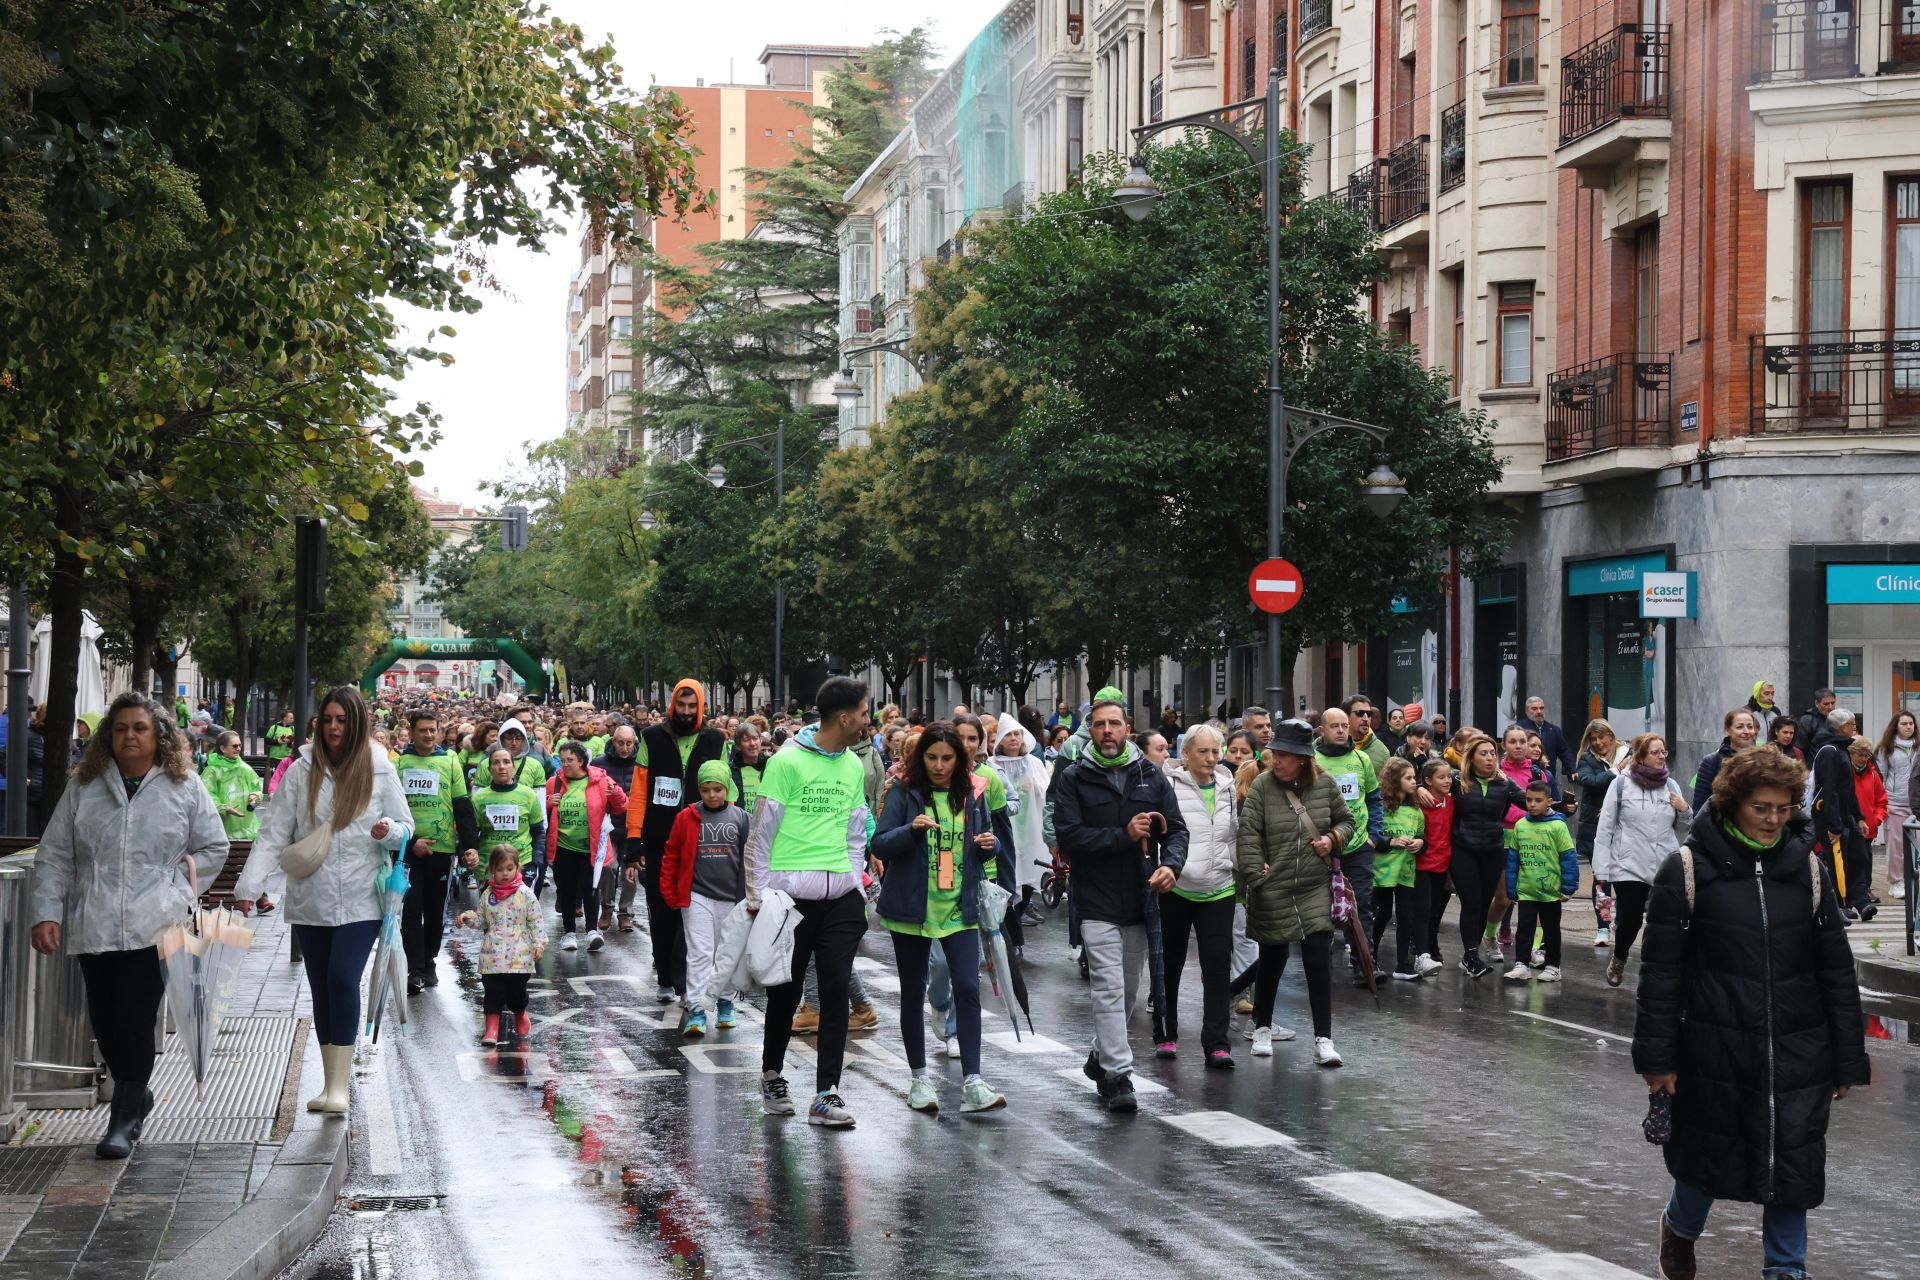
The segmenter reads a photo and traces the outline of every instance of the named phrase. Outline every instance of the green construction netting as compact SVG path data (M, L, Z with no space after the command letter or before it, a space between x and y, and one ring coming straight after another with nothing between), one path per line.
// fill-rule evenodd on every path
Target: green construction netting
M997 20L989 23L969 44L964 58L956 121L964 217L970 218L980 210L1000 208L1007 200L1007 193L1022 179L1021 143L1013 106L1011 68Z

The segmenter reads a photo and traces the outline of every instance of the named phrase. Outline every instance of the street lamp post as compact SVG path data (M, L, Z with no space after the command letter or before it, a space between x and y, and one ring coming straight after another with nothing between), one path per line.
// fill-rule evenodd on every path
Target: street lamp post
M1280 302L1281 284L1281 84L1277 65L1270 72L1265 95L1211 110L1140 126L1131 131L1137 147L1163 131L1185 128L1203 128L1235 140L1262 172L1262 209L1268 245L1268 508L1267 557L1280 558L1287 496L1286 477L1293 459L1307 439L1330 429L1351 429L1367 435L1383 446L1389 434L1386 428L1310 411L1288 409L1283 393ZM1112 197L1136 223L1145 218L1162 194L1146 168L1144 155L1136 153L1126 176ZM1370 508L1384 518L1406 492L1383 449L1360 488ZM1281 615L1271 612L1267 618L1266 683L1270 709L1283 719L1286 714ZM1257 139L1240 123L1237 113L1261 109L1261 134Z

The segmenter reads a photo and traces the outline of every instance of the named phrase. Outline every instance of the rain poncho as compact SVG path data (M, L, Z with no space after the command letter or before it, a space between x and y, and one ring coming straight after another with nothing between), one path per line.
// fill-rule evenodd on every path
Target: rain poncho
M1012 857L1016 883L1020 886L1038 888L1044 864L1051 861L1044 830L1046 797L1051 775L1040 755L1040 748L1032 734L1010 714L999 717L998 742L1015 735L1025 743L1025 752L1018 756L998 754L989 757L989 763L998 774L1008 794L1013 847L1008 856Z
M209 757L201 773L201 779L219 809L228 837L233 840L252 840L257 834L260 826L258 814L249 808L248 797L254 794L265 798L266 786L256 771L241 758L216 753Z

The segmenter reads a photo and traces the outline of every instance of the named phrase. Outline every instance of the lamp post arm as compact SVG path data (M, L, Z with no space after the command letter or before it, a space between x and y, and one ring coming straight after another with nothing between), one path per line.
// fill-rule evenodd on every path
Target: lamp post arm
M1388 428L1294 407L1289 409L1285 430L1284 461L1289 467L1301 447L1310 439L1325 432L1335 430L1352 430L1365 435L1384 446L1390 434Z
M842 349L840 354L843 360L877 352L894 355L908 362L924 380L930 363L926 356L914 356L907 351L908 339L894 339L864 344Z
M1246 152L1251 162L1257 166L1266 162L1261 143L1231 117L1231 113L1257 106L1265 107L1268 101L1264 95L1210 110L1138 126L1131 130L1135 148L1158 134L1179 128L1198 128L1208 130L1232 139Z

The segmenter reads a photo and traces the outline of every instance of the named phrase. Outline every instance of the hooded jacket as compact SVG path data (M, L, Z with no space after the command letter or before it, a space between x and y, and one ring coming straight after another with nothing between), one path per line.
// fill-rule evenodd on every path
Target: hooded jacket
M1692 813L1674 811L1668 798L1682 794L1678 782L1669 777L1663 788L1645 789L1628 773L1618 774L1605 796L1592 854L1595 878L1610 882L1617 880L1651 884L1661 865L1678 849L1692 825Z
M237 901L254 901L264 894L278 899L284 884L285 917L291 924L334 926L383 917L383 905L377 879L389 866L389 853L404 850L413 838L413 819L394 767L377 743L367 744L373 763L373 788L367 808L332 835L329 850L321 866L305 879L289 879L279 865L280 850L333 821L333 787L330 774L316 782L312 761L313 743L304 744L283 776L282 783L263 814L260 832L233 893ZM388 823L387 835L376 841L370 831L383 820ZM308 791L318 785L313 817L308 814Z
M1776 705L1762 705L1759 701L1759 691L1768 681L1755 681L1745 707L1755 715L1760 731L1760 739L1765 740L1771 737L1772 721L1786 713Z
M201 889L209 888L230 847L212 796L195 776L173 781L157 763L131 799L118 769L110 764L89 783L71 779L42 835L34 863L31 895L32 923L64 923L63 949L71 956L150 947L162 926L184 921L193 904L183 859L192 859Z
M1836 896L1824 871L1814 885L1809 863L1812 834L1805 818L1795 818L1772 848L1756 850L1725 830L1717 810L1709 805L1689 835L1695 885L1690 907L1680 857L1667 858L1654 879L1647 915L1632 1054L1636 1073L1676 1075L1672 1139L1662 1150L1670 1174L1715 1198L1810 1210L1824 1200L1825 1141L1834 1087L1868 1084L1870 1076L1858 982Z
M237 809L237 814L220 814L229 840L252 840L260 829L258 812L248 808L247 800L250 795L260 795L264 804L266 795L265 784L254 769L241 758L230 758L216 751L201 770L201 780L216 803L216 811L222 807Z
M726 735L705 725L705 690L701 682L687 678L676 683L668 707L683 689L693 692L697 701L694 729L684 753L681 746L683 739L673 730L671 717L641 733L634 770L632 794L638 803L630 804L626 810L629 859L646 858L649 874L658 881L665 846L679 812L698 801L697 775L702 764L710 760L725 761ZM737 791L728 798L737 801Z
M1091 747L1055 777L1048 794L1053 805L1055 833L1063 855L1073 867L1073 883L1080 919L1125 926L1143 924L1147 878L1153 868L1168 866L1178 874L1185 864L1189 837L1177 798L1164 772L1147 762L1132 742L1127 740L1119 763L1110 767L1099 764ZM1152 812L1165 817L1166 831L1153 830L1144 857L1139 843L1125 828L1135 815Z
M787 745L763 760L763 775L746 857L747 876L746 901L750 910L758 909L761 892L778 888L796 900L832 900L860 890L866 867L868 828L863 766L851 750L826 751L817 743L818 724L805 726ZM789 826L790 813L798 819Z
M587 769L585 799L592 866L597 868L607 864L613 857L610 842L604 857L601 853L599 837L604 817L625 815L629 809L628 797L625 791L612 781L604 770L589 765ZM547 783L546 851L550 862L557 857L559 835L558 808L570 782L563 773L556 773Z
M1236 876L1247 906L1247 937L1259 943L1288 943L1333 930L1330 861L1313 851L1311 844L1316 837L1300 819L1287 799L1285 786L1266 768L1253 781L1240 811L1236 844ZM1335 854L1347 846L1356 822L1334 779L1321 772L1298 795L1317 835L1330 837Z
M518 732L522 740L522 751L515 755L514 781L530 786L537 791L543 788L547 780L547 770L538 757L534 740L524 724L516 718L510 718L500 727L496 740L504 746L509 730ZM476 778L471 785L478 785L480 779Z
M1234 779L1224 765L1218 765L1209 781L1214 786L1214 804L1210 814L1200 790L1201 784L1180 761L1170 761L1164 769L1188 832L1188 851L1175 888L1194 897L1204 897L1233 886L1238 823Z

